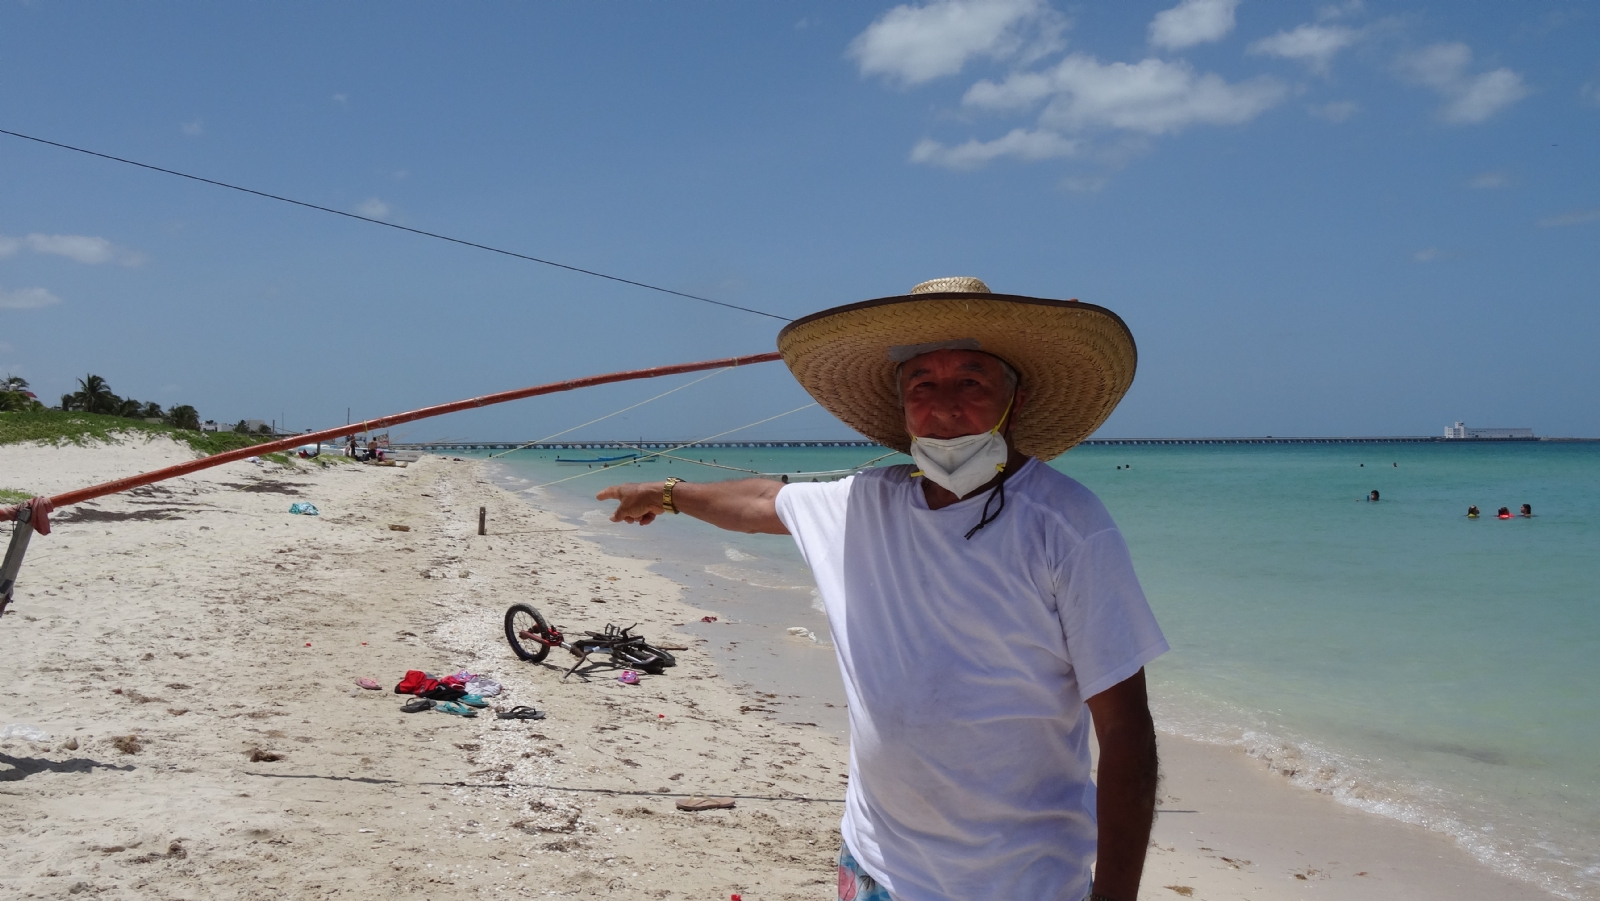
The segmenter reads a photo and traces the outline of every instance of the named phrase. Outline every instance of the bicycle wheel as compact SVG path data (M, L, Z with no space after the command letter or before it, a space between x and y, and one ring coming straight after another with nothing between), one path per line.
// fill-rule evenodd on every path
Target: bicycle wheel
M531 662L539 662L545 659L549 652L551 646L534 638L522 638L519 633L525 632L548 637L551 631L550 627L540 612L527 604L517 604L510 607L505 616L504 624L506 637L513 651L520 659Z

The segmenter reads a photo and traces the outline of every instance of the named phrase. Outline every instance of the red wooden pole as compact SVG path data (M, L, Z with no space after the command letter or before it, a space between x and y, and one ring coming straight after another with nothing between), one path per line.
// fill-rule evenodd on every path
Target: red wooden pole
M179 476L248 457L348 436L371 429L401 424L441 415L525 398L611 383L774 361L781 358L777 351L761 354L619 372L512 390L429 407L225 452L143 474L72 491L51 498L52 503L58 508Z

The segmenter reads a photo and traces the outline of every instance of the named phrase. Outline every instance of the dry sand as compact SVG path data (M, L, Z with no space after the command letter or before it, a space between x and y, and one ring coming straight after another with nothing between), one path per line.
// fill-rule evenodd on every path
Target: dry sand
M726 683L696 638L674 630L702 614L680 601L680 587L636 561L607 556L570 525L489 484L478 464L431 457L405 468L237 463L58 513L55 535L34 539L12 609L0 623L0 652L13 688L0 707L0 726L27 722L51 734L49 742L0 741L0 897L203 898L459 898L529 896L714 899L832 899L846 748L818 727L776 722L759 698ZM1240 754L1164 738L1164 803L1143 892L1149 898L1545 898L1492 874L1440 837L1345 809L1286 784ZM691 646L668 673L627 687L604 669L562 682L558 650L544 666L515 661L500 634L505 607L529 601L566 628L637 622L658 643ZM49 494L187 459L189 450L164 440L93 448L0 446L0 486ZM460 670L490 674L508 687L496 705L534 704L549 716L533 723L401 711L391 687L407 669ZM737 808L694 814L675 811L674 800L697 793L737 797ZM295 500L315 502L321 517L289 516ZM488 508L489 536L475 535L478 507ZM386 686L376 693L353 685L363 675Z

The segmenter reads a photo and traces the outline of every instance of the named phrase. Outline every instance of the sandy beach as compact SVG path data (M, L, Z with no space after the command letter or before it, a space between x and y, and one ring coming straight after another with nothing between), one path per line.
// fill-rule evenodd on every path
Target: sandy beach
M405 468L238 463L58 512L55 534L34 541L0 639L14 689L0 707L0 728L25 723L49 733L48 741L0 740L0 893L8 897L193 898L466 898L520 896L783 900L833 898L846 746L820 726L781 721L757 694L725 679L702 639L681 629L707 612L686 604L683 589L641 560L607 555L579 528L492 484L480 463L428 457ZM1303 789L1236 751L1163 736L1162 805L1142 895L1148 898L1550 898L1534 887L1496 875L1441 835L1353 810ZM529 601L567 629L637 622L647 637L682 650L678 667L629 687L604 668L563 681L560 651L540 666L515 660L500 631L506 606ZM50 494L188 459L189 449L164 440L89 447L0 446L0 487ZM506 686L495 706L533 705L549 714L540 722L401 713L392 686L408 670L482 672ZM697 794L736 798L734 809L681 813L674 802ZM314 502L321 516L288 515L293 501ZM488 535L477 536L478 508L487 509ZM357 688L360 677L378 680L382 692Z

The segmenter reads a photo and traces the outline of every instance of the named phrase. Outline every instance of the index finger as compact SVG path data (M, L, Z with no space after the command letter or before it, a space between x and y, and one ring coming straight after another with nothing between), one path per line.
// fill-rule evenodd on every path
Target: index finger
M596 496L596 500L621 500L622 496L621 489L622 485L613 485L601 490Z

